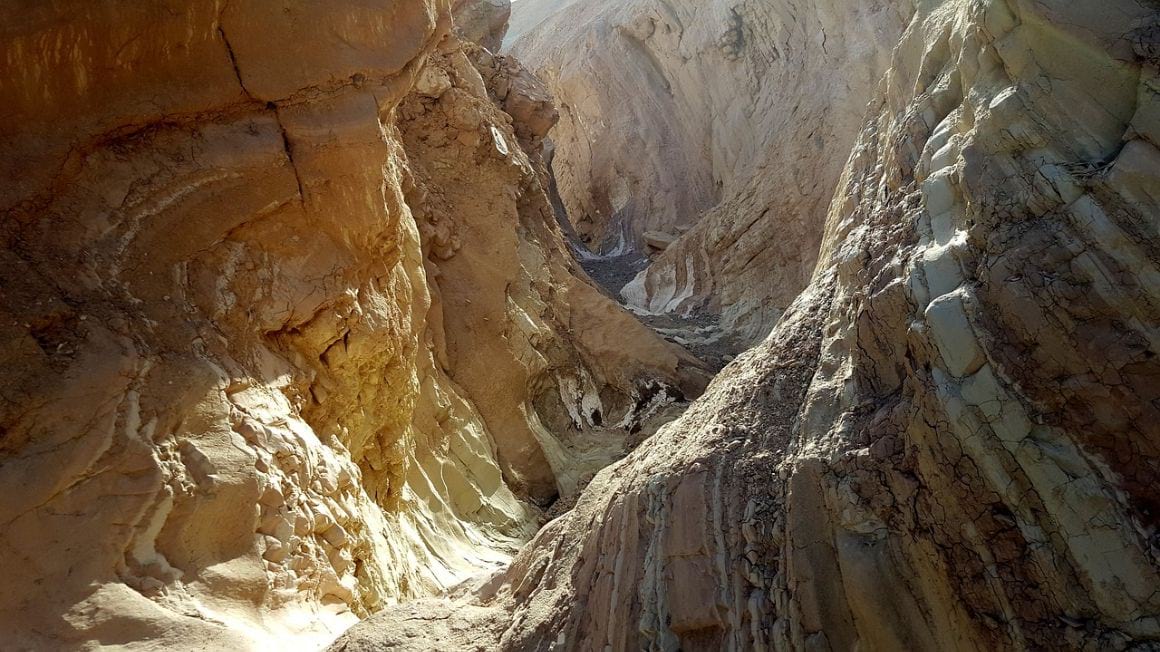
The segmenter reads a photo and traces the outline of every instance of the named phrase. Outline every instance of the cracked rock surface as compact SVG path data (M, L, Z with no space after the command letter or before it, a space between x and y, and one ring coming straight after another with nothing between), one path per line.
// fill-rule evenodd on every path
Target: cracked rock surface
M685 414L593 480L572 511L548 524L509 566L441 601L420 601L386 611L351 630L333 650L422 649L556 650L1153 649L1160 640L1160 570L1156 482L1160 467L1160 250L1160 146L1157 7L1137 1L945 0L896 4L906 21L834 187L812 277L765 340L727 367Z
M317 649L357 619L400 601L436 594L504 562L535 533L552 501L570 502L589 477L656 428L656 414L700 393L707 379L695 358L660 339L596 289L569 255L543 190L542 138L556 118L547 96L528 72L452 35L452 8L446 0L6 3L0 10L0 126L0 236L4 241L0 274L0 540L0 648Z

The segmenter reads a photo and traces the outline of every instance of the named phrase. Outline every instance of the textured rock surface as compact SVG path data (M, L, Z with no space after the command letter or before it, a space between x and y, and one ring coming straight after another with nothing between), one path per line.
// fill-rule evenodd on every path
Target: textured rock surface
M508 48L524 34L532 31L555 13L575 3L578 0L559 0L555 3L541 2L531 2L524 0L518 0L519 4L514 6L509 22L509 26L504 38L503 47Z
M383 614L351 631L335 649L448 649L472 644L484 649L835 649L1150 649L1160 641L1160 571L1156 487L1160 464L1160 331L1160 232L1160 145L1157 8L1130 0L1098 3L946 0L918 3L861 127L829 210L815 274L767 339L726 369L688 413L592 481L573 511L548 525L510 567L465 591L453 602L421 601Z
M505 561L540 525L540 505L574 492L594 470L621 455L670 396L697 394L705 379L689 356L660 340L576 275L542 190L544 175L537 148L554 115L527 73L450 38L451 7L442 0L369 2L9 3L0 8L0 125L4 259L0 267L0 526L5 588L0 594L0 635L6 648L56 649L87 645L195 648L269 647L275 638L307 647L327 641L353 620L399 600L431 594ZM468 57L477 57L490 87Z
M511 15L511 0L454 0L452 8L454 20L463 37L494 52L498 52L508 30L508 22Z
M660 339L577 276L542 188L547 175L537 154L557 114L537 80L511 59L474 48L439 53L423 69L415 92L399 107L400 128L412 175L404 189L423 238L443 339L434 341L436 355L453 380L470 395L491 431L504 434L496 439L506 478L544 505L559 492L573 493L581 476L594 473L624 452L619 444L610 447L587 437L595 429L624 443L624 431L603 432L604 421L628 423L646 417L635 408L659 389L656 380L667 380L682 395L698 395L706 381L695 360Z
M865 111L903 26L907 3L859 2L592 0L568 4L515 42L511 51L546 80L560 107L561 121L552 134L556 152L553 161L559 194L579 235L590 247L607 251L630 246L643 251L645 231L689 232L625 290L625 296L638 311L656 313L701 310L722 315L723 330L749 344L764 338L783 310L804 287L815 263L829 201ZM523 0L515 15L534 14L553 0Z

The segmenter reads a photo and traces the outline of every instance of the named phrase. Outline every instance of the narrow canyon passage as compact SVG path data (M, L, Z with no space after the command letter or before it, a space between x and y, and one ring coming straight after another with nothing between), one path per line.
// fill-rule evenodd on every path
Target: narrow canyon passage
M544 80L561 116L550 133L553 179L585 272L658 334L698 355L713 371L747 348L680 417L593 479L571 510L547 525L506 569L452 600L419 601L381 614L350 631L333 649L422 649L475 645L508 650L1129 649L1157 644L1155 490L1140 482L1158 473L1156 429L1127 416L1154 413L1155 299L1157 179L1156 7L1117 2L1115 20L1093 2L704 3L519 0L503 47Z
M0 2L0 406L0 648L18 650L608 650L1158 650L1160 645L1160 17L1151 0L190 0L155 2Z

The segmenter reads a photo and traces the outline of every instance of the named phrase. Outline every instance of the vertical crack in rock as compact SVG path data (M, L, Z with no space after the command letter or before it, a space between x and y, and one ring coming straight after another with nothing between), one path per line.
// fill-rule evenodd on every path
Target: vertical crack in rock
M291 143L290 138L282 122L278 107L272 102L267 103L267 109L273 113L278 125L286 158L290 166L294 173L297 189L297 195L300 202L304 203L306 197L303 188L303 184L300 172L294 158L293 147Z
M229 2L224 2L217 20L217 31L226 50L227 55L239 87L245 96L252 101L258 101L246 86L238 60L223 25L224 17L229 7ZM273 113L280 129L286 159L294 173L297 187L297 194L300 202L305 202L305 195L301 176L294 158L293 147L282 121L277 104L272 101L266 103L266 109Z
M224 26L221 25L221 19L219 16L217 31L226 49L227 54L238 84L241 90L249 99L253 100L257 99L253 95L247 88L243 80L241 71L238 64L237 59L229 40L225 32ZM225 5L223 5L223 16L225 11Z

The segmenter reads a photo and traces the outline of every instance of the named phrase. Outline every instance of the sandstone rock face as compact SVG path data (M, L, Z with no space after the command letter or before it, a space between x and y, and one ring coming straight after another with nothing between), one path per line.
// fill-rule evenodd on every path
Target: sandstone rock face
M1148 649L1160 639L1160 553L1156 484L1160 466L1160 332L1160 235L1155 217L1160 209L1160 68L1157 8L1129 0L1094 3L943 0L916 4L862 124L830 205L815 274L767 339L727 368L686 414L592 481L573 511L546 526L510 566L450 602L420 602L387 612L351 631L334 649L447 649L464 643L465 631L484 649L532 650L905 649Z
M2 212L0 426L0 561L6 581L0 596L0 635L7 649L56 649L98 645L158 648L268 648L276 639L306 647L326 642L356 619L397 601L434 593L506 561L540 524L540 505L574 493L596 469L626 452L630 429L646 428L666 396L695 396L706 382L694 359L657 338L592 287L574 267L548 205L539 141L554 118L544 92L518 67L491 60L450 36L451 8L446 1L264 2L10 3L0 9L0 56L8 63L0 82L0 205Z
M767 334L783 310L804 287L814 267L829 202L869 100L901 32L908 3L852 2L724 1L592 0L572 3L541 22L513 45L511 51L546 80L560 107L561 123L551 132L556 151L553 166L561 199L580 238L595 250L645 249L644 232L688 233L624 291L634 310L649 313L705 311L722 316L722 329L744 343L755 343ZM523 0L515 14L534 13L552 0Z

